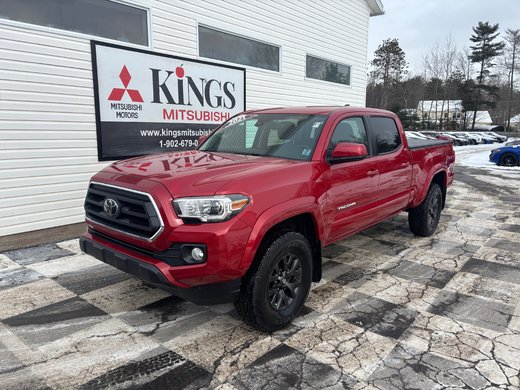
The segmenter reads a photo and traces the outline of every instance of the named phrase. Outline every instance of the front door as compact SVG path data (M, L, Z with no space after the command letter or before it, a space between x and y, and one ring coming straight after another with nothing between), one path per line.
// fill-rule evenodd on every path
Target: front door
M331 164L324 174L327 191L327 205L324 217L330 220L327 244L336 241L349 234L362 229L377 220L377 192L379 176L379 165L376 158L369 156L367 158L357 161L344 162ZM329 143L328 150L332 150L339 141L364 144L370 153L371 148L368 139L365 123L362 117L344 117L337 121Z

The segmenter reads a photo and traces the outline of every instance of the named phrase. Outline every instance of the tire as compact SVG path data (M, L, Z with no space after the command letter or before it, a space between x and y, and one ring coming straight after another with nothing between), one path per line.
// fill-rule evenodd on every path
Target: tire
M518 166L519 164L518 158L514 154L510 153L505 153L500 157L499 164L501 166L506 166L511 167Z
M311 248L307 240L301 233L289 232L283 234L261 250L259 263L250 270L243 280L239 299L234 306L244 322L264 332L271 332L285 327L297 316L307 297L311 286L312 272L312 253Z
M432 183L424 200L420 205L413 209L409 210L408 216L409 228L414 235L425 237L431 236L435 232L438 225L442 208L443 195L440 186L436 183Z

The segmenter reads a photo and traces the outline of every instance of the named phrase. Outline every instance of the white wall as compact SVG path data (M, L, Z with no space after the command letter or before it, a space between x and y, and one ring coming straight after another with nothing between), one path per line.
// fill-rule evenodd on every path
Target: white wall
M90 176L107 164L97 162L96 139L89 36L0 19L0 236L74 223L83 221L83 199ZM247 108L293 105L351 104L361 106L365 104L366 57L369 9L365 0L335 1L251 1L217 0L195 1L165 0L134 0L134 2L151 8L151 49L197 59L197 23L258 39L281 47L281 71L275 72L247 67ZM351 86L305 79L305 53L352 65Z

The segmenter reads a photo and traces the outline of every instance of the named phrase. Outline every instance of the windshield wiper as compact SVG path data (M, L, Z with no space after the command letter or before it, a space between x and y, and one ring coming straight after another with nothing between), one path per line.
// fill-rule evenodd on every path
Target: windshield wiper
M257 153L236 153L239 154L249 155L253 156L268 157L268 156L263 154Z

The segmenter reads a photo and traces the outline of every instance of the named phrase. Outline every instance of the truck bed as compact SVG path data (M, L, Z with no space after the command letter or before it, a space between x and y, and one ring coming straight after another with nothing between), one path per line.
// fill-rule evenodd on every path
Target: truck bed
M438 146L446 144L451 144L452 142L451 141L443 140L424 140L412 138L407 138L408 144L410 149L418 149L432 147Z

